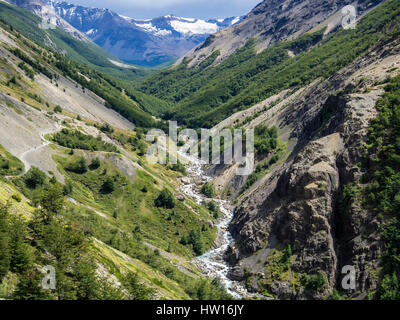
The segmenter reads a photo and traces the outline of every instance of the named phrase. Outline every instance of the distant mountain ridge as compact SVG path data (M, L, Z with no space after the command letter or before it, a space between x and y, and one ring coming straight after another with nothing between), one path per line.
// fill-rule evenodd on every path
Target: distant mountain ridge
M131 79L144 76L148 71L143 68L125 65L117 57L113 56L67 22L58 16L50 6L42 1L36 0L12 0L8 1L0 1L0 17L1 21L6 23L29 39L40 45L58 52L75 61L117 78L122 79Z
M15 5L23 9L25 9L46 20L57 26L75 38L84 41L88 40L90 39L78 30L73 27L67 22L63 19L57 15L52 5L53 1L39 0L6 0L5 2Z
M232 17L224 19L216 19L204 20L192 18L184 18L171 15L150 19L136 19L123 16L108 9L90 8L79 6L65 2L59 2L47 1L53 5L57 15L66 21L109 52L125 62L148 66L153 66L179 58L198 45L206 40L208 36L222 29L233 25L241 21L242 17Z

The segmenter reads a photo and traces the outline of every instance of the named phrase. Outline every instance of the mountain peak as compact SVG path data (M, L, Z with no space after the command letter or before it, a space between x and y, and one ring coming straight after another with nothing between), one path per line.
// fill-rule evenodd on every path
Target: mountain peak
M143 65L151 66L177 59L199 44L206 40L209 35L239 22L243 17L233 17L221 19L214 19L204 20L196 18L179 17L173 14L147 19L138 19L119 14L107 9L90 8L68 3L64 1L60 2L54 1L52 4L56 13L99 45L125 62Z

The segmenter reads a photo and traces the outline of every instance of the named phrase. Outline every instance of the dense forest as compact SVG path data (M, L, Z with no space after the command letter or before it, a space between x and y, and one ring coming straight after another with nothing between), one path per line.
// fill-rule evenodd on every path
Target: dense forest
M372 123L369 132L367 150L363 167L365 172L363 181L366 185L362 192L364 199L364 205L372 209L378 216L381 220L381 231L384 242L383 263L383 272L381 286L377 294L380 299L387 300L400 300L400 218L399 214L400 210L400 97L400 76L391 79L385 87L385 94L377 104L378 116Z

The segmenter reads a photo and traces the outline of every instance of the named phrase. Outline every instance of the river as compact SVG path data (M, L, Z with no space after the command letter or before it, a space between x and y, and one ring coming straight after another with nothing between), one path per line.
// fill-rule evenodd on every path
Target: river
M218 235L213 249L201 256L197 257L192 260L193 264L200 268L206 276L213 279L218 277L230 295L237 299L242 299L254 296L248 292L242 283L229 279L228 275L229 271L229 265L223 259L224 254L228 248L234 241L229 231L229 225L233 218L234 211L234 207L227 201L219 199L210 199L202 195L195 181L201 179L202 183L209 182L212 178L204 173L202 162L198 159L184 154L178 153L184 158L190 161L187 165L188 178L192 181L188 184L183 184L181 188L182 192L187 196L193 199L196 203L201 204L205 201L209 201L213 200L219 205L221 214L216 224L218 231Z

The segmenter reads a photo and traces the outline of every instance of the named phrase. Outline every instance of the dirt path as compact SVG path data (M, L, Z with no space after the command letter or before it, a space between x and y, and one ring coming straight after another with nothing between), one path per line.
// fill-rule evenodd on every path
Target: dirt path
M100 212L93 208L78 201L71 197L67 197L67 200L71 203L75 205L84 207L94 212L98 215L104 218L109 219L109 217L105 214L101 212Z
M29 170L32 166L34 156L35 158L35 153L39 153L38 152L51 144L51 142L45 139L44 136L46 134L41 134L42 144L41 146L36 146L29 149L23 153L21 154L20 159L24 164L25 165L25 169L24 173L20 174L22 175L29 171ZM48 134L49 134L53 132L49 132Z
M165 251L159 248L154 246L150 243L144 242L144 244L152 250L158 250L162 256L168 260L176 267L182 272L187 275L194 278L198 278L199 276L194 273L187 265L190 262L185 259L181 257Z

